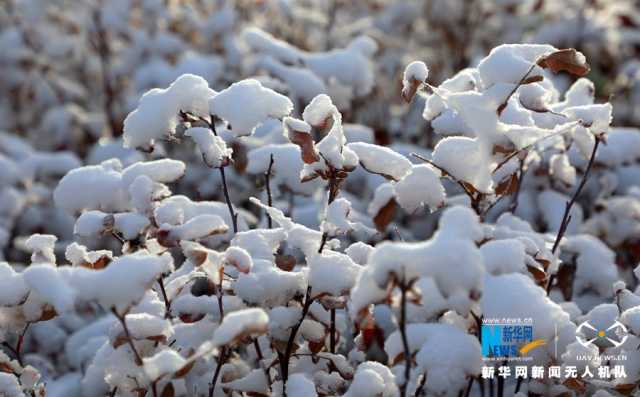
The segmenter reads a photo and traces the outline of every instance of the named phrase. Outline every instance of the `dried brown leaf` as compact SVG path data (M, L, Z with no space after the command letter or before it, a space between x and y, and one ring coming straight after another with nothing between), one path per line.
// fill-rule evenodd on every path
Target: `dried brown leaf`
M495 192L498 195L509 195L515 193L517 189L518 182L518 178L516 173L514 173L509 176L505 177L496 187Z
M288 136L291 142L299 146L301 151L301 156L304 163L309 164L316 162L320 160L320 158L315 148L315 143L310 133L292 130L289 130Z
M578 76L584 76L589 73L590 67L583 55L573 48L559 50L543 57L537 62L540 67L550 69L552 72L557 73L561 71L565 71Z
M392 198L389 202L382 207L374 217L373 221L377 229L381 232L385 230L387 226L392 220L394 216L397 205L395 199Z
M171 382L167 384L162 391L160 397L175 397L175 391L172 383Z

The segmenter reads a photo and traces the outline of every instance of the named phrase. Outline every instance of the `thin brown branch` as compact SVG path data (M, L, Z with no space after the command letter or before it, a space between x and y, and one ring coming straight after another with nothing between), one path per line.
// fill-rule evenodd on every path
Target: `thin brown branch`
M297 333L303 322L308 312L313 301L311 294L311 288L310 285L307 289L304 300L301 316L299 320L291 330L284 354L279 354L281 373L283 384L283 392L286 397L286 384L288 380L288 374L290 357L292 356L294 344Z
M602 138L596 136L595 142L593 148L589 161L579 185L570 199L565 205L565 210L558 231L555 241L551 250L552 254L555 254L560 242L564 236L572 218L570 214L571 209L585 185L589 176L594 163L598 147ZM547 285L547 295L550 292L555 276L551 276Z
M330 312L330 352L333 354L337 353L336 352L336 309L331 307Z
M162 293L165 305L165 318L170 318L171 316L171 302L168 297L166 291L164 284L163 277L162 275L158 278L158 282L160 286L161 292Z
M141 357L134 344L130 332L126 323L126 318L125 320L126 313L121 316L114 307L112 308L112 312L122 325L125 335L127 341L134 355L136 365L141 366L143 362Z
M258 341L258 337L253 340L253 344L259 364L262 368L264 372L266 377L269 390L271 391L272 386L271 385L271 379L270 374L268 368L265 367L263 363L264 357Z
M25 336L30 326L31 322L27 322L25 326L20 334L18 338L17 344L15 349L16 357L20 365L23 366L22 351Z
M500 115L506 107L510 99L521 85L523 85L527 79L529 75L533 70L537 63L532 63L530 67L517 84L510 92L503 102L498 106L497 110L497 114Z
M220 351L220 355L218 359L217 365L211 382L209 386L209 397L213 397L216 384L220 374L221 368L224 364L228 358L228 352L226 347L222 347Z
M406 396L407 388L410 380L411 366L411 356L406 329L406 317L407 295L407 290L408 288L403 279L400 284L401 296L399 325L398 325L401 336L404 352L405 365L404 372L404 381L400 388L400 393L402 397Z
M267 172L265 174L265 181L267 194L267 198L269 207L273 206L272 198L272 194L270 184L270 178L272 173L272 169L274 162L273 152L270 155L270 160ZM273 226L273 222L271 217L267 211L266 215L267 215L268 227L270 230Z
M238 233L238 226L237 221L238 215L235 211L232 204L228 189L224 166L220 166L222 167L218 167L222 181L223 191L225 199L230 215L232 222L234 233ZM218 136L215 126L213 115L210 121L201 117L197 118L201 121L206 123L215 136Z

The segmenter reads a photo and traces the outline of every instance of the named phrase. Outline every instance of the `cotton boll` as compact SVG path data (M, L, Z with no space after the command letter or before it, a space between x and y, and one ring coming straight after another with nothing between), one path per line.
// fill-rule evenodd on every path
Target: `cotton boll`
M288 395L297 396L317 396L316 389L314 383L303 374L292 374L286 383L286 388Z
M426 390L442 396L451 390L462 390L467 383L466 378L478 375L483 364L480 346L477 339L456 327L445 324L428 324L421 331L427 334L425 342L420 348L415 359L422 369L431 375L430 382L426 382Z
M250 304L260 304L266 307L272 307L285 304L292 298L297 295L302 295L307 287L304 273L286 272L274 267L265 269L259 271L253 270L248 274L241 273L234 285L234 290L236 294L246 302Z
M31 263L43 263L43 262L55 264L56 260L54 250L57 237L53 235L37 234L33 234L25 241L25 248L32 252L31 259Z
M525 247L520 241L513 239L506 239L504 240L493 240L486 243L480 247L484 260L486 271L494 275L521 272L526 271L525 260Z
M605 104L599 104L579 106L572 107L564 110L563 114L567 115L570 120L582 120L583 124L591 130L595 134L599 136L606 133L612 120L612 108L611 104L607 103Z
M543 55L556 51L555 48L549 45L525 44L505 44L494 48L487 57L482 60L478 66L479 73L486 88L499 82L512 83L518 83L535 62ZM531 76L540 74L540 68L536 66L529 75Z
M263 87L257 80L247 79L233 84L213 97L209 104L211 112L230 123L233 132L239 136L251 135L257 125L269 118L281 118L288 115L293 110L293 104L288 98L270 89Z
M121 190L122 182L121 174L117 171L112 169L105 164L95 166L86 166L72 170L63 177L54 191L54 199L56 206L65 210L70 213L74 213L89 209L97 209L105 211L114 211L126 209L126 201L124 192Z
M134 148L141 147L146 148L153 147L154 141L173 135L175 128L178 123L178 116L180 111L189 112L196 116L209 117L209 109L208 100L216 93L208 87L208 83L202 77L186 74L179 77L166 89L154 88L143 95L136 109L128 115L124 121L123 136L125 147Z
M322 253L308 258L309 274L309 284L312 288L311 293L313 297L326 294L336 297L348 294L355 282L360 270L360 266L356 265L347 255L332 251L327 250Z
M266 333L269 321L269 315L263 310L256 307L251 309L244 309L227 314L224 318L221 325L215 331L213 337L213 341L216 345L221 346L233 343L244 337L253 336Z
M225 165L225 163L229 161L233 152L232 148L227 148L225 141L221 137L214 135L210 129L201 127L191 127L185 133L185 135L190 137L194 140L203 159L207 165L212 168L217 168Z
M360 163L367 171L385 176L390 179L399 180L411 171L411 163L406 157L386 147L360 142L347 144L347 147L355 152L358 157Z
M427 205L432 212L443 205L445 198L445 191L440 180L440 172L429 165L423 164L421 165L413 165L410 172L406 175L398 182L394 185L396 199L406 212L412 213L418 209L421 205Z
M146 289L155 282L160 274L169 271L173 268L173 261L170 255L152 256L140 251L135 254L123 256L110 263L108 267L98 270L88 269L81 267L75 268L71 278L70 283L79 298L88 301L95 300L106 309L116 308L119 312L143 298Z
M265 373L262 369L254 369L245 376L239 379L224 383L224 387L227 389L231 389L239 392L254 393L268 395L269 393L269 384L266 378Z
M408 101L412 99L420 85L426 82L429 71L425 63L420 61L414 61L407 65L404 71L402 83L402 94L404 99Z
M350 221L351 203L344 198L339 198L335 200L327 207L325 217L321 225L321 231L328 233L331 235L342 234L346 233L353 229L353 225Z
M122 182L125 189L129 187L139 175L145 175L155 182L162 183L169 183L174 182L183 176L185 172L186 166L182 161L167 159L133 163L122 171Z
M27 294L29 290L28 286L24 280L22 273L17 273L7 262L0 262L0 306L13 306L17 305L26 299Z
M143 358L144 369L149 379L155 380L164 375L172 375L184 366L186 362L186 360L176 352L170 349L164 349L152 356L153 357Z
M480 146L477 140L464 137L449 137L440 141L436 146L433 153L433 161L445 170L455 178L469 183L476 189L482 192L490 192L493 187L489 166ZM459 161L463 159L466 161Z
M387 367L379 363L371 361L367 361L360 364L357 369L352 383L344 397L365 397L375 395L379 395L383 397L390 397L395 395L398 391L395 381L395 377Z
M304 121L315 128L322 128L329 118L339 114L337 109L328 95L322 94L315 97L305 108L302 115Z
M355 242L345 249L345 253L356 263L362 266L366 265L369 255L375 247L362 242Z
M4 372L0 372L0 393L8 397L23 397L24 394L18 381L18 378L11 374Z
M620 318L621 322L627 326L635 335L640 334L640 306L637 306L626 310L622 313Z
M49 266L30 266L23 272L24 280L32 292L37 294L40 299L54 307L57 313L66 313L72 310L74 306L75 294L68 282L69 273L62 270L68 270L71 268L57 268Z

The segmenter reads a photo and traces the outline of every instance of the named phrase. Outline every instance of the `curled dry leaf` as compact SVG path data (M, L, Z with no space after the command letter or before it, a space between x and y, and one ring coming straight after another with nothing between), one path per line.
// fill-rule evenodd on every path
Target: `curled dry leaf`
M505 177L497 186L495 189L495 193L498 195L509 195L515 193L517 189L518 182L518 178L516 173L514 173L509 176Z
M381 208L375 216L373 220L376 226L377 230L381 232L384 231L387 226L392 220L394 216L397 205L395 199L391 199Z
M160 397L174 397L175 395L175 391L172 383L171 382L166 385L161 393Z
M315 148L313 139L311 134L305 132L295 131L289 131L289 137L290 141L300 147L302 160L307 164L311 164L320 160L320 158Z
M402 97L407 103L411 102L417 92L417 91L423 83L423 82L420 81L416 79L412 79L402 90Z
M565 71L578 76L584 76L589 73L590 67L586 61L586 59L583 54L572 48L559 50L543 57L536 63L543 68L549 68L552 72L557 73L561 71Z

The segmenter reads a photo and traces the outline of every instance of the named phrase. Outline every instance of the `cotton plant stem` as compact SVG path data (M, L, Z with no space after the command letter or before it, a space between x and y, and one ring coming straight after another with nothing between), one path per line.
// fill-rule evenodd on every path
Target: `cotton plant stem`
M121 316L114 307L112 312L122 325L125 335L127 341L134 355L136 365L141 366L143 362L141 357L134 344L130 332L126 323L126 314Z
M265 374L267 381L269 390L271 391L271 379L269 371L269 369L265 367L263 363L264 357L258 341L258 337L253 340L253 344L259 364L262 368Z
M218 167L222 182L223 188L223 192L225 199L230 215L232 222L233 229L234 233L238 233L238 228L237 219L238 215L235 211L233 207L228 188L224 166ZM207 124L209 128L215 136L218 136L215 126L215 123L211 115L211 121L207 120L203 118L199 118L199 120Z
M211 382L209 386L209 391L208 396L213 397L216 384L220 374L221 368L224 364L228 358L228 352L225 346L220 351L220 353L215 371Z
M566 202L563 216L551 252L555 255L560 242L565 234L571 219L570 211L584 187L589 176L594 163L598 147L602 138L596 137L592 152L587 166L580 182L580 183L569 201ZM549 279L546 289L547 295L549 294L556 275L552 275Z
M402 397L406 396L407 388L410 380L411 366L411 355L408 340L406 329L406 317L407 295L407 287L404 281L400 284L401 296L399 328L399 333L400 331L404 352L405 365L404 372L404 381L400 388L400 392Z
M15 349L16 357L20 365L23 366L22 352L22 348L24 344L24 340L26 333L28 330L30 326L31 322L27 322L25 326L20 334L18 338L17 344Z
M270 184L270 179L274 162L273 152L270 155L270 160L267 172L265 174L265 180L268 206L271 207L273 206L272 195ZM271 229L273 226L273 221L271 217L267 211L266 215L267 215L268 228Z
M336 352L336 309L331 307L330 312L330 352L333 354L337 353Z
M167 295L166 290L164 284L163 277L162 275L158 278L158 282L160 286L161 292L162 293L165 305L165 318L170 318L171 316L171 303Z
M286 396L286 384L288 380L289 360L293 353L293 347L297 333L308 312L313 301L311 294L311 288L310 285L307 289L300 319L291 330L284 353L279 356L284 396Z

